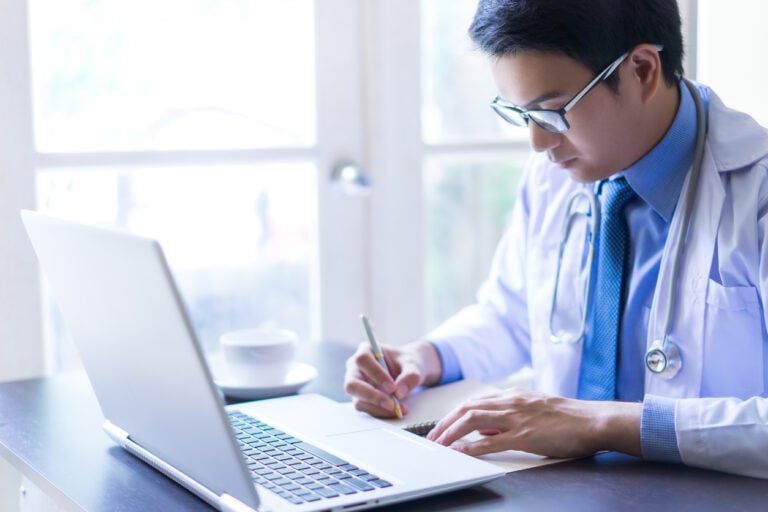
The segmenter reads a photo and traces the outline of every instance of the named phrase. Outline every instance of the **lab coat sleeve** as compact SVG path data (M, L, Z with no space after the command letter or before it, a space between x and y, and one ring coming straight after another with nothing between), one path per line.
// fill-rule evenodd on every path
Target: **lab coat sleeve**
M522 179L522 185L513 212L510 226L497 247L489 275L477 294L477 301L459 312L426 336L429 341L433 342L441 353L448 350L452 351L458 361L463 378L490 381L501 379L530 364L530 335L525 293L526 282L525 269L528 209L527 170Z
M768 478L768 400L759 396L744 400L733 398L707 398L677 399L675 416L678 444L683 462L688 465L712 469L761 478Z

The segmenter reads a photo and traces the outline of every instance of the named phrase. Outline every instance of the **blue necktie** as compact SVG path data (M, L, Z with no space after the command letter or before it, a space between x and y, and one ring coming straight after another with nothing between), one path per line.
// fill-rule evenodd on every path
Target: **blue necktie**
M605 181L600 185L601 213L599 239L599 252L597 262L597 276L595 284L593 322L590 334L584 341L578 393L578 398L590 400L613 400L616 396L616 377L618 340L628 256L629 236L627 224L623 211L626 204L636 196L623 177L612 181Z

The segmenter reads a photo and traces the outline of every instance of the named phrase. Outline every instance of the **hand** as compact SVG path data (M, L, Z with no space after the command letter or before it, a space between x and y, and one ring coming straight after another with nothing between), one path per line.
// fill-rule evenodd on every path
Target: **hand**
M383 346L382 351L391 375L387 373L375 359L368 343L361 344L354 355L347 360L344 390L352 397L355 408L378 417L395 417L394 404L390 394L394 394L401 400L408 396L415 387L422 385L429 385L437 382L441 371L439 358L433 346L427 342L416 342L402 347ZM407 415L408 411L406 404L401 404L403 414Z
M469 402L455 409L436 425L427 438L470 455L479 455L513 449L557 458L587 456L603 450L614 450L640 456L640 421L642 410L642 403L584 401L547 395L527 390L513 389ZM478 440L472 441L461 440L464 436L476 431L486 436Z

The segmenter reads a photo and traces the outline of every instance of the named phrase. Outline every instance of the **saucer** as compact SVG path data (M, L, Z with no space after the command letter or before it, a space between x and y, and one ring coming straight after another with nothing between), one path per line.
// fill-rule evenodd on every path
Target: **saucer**
M311 365L297 361L281 382L269 385L245 385L229 380L221 371L214 380L216 384L227 397L244 400L255 400L295 394L304 386L316 378L318 374L316 368Z

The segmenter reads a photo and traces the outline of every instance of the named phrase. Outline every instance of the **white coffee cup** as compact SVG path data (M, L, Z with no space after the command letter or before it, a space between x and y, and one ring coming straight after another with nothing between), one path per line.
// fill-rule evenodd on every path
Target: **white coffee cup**
M287 375L294 364L295 347L297 342L297 335L293 332L288 330L272 328L254 328L228 332L222 335L220 339L229 379L234 385L262 387L284 384Z

